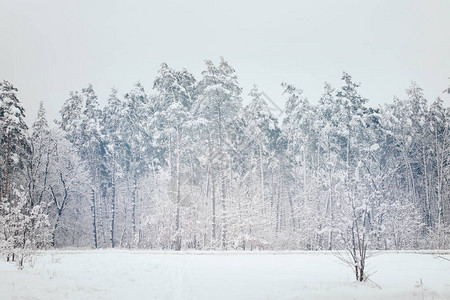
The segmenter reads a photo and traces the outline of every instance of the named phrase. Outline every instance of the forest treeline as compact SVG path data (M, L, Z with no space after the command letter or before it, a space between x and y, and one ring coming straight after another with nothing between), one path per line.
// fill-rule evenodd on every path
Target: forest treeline
M139 82L125 95L113 88L104 108L100 107L93 85L71 93L61 109L56 125L50 126L42 102L35 122L28 128L24 120L25 113L17 96L17 89L7 81L0 82L0 169L1 191L0 218L0 247L9 255L19 249L62 247L181 249L292 249L327 250L351 248L357 244L366 249L448 249L450 245L450 110L440 97L428 104L421 88L413 82L404 97L380 108L371 108L358 90L359 86L348 73L343 73L341 87L336 88L326 83L321 98L311 103L300 89L290 84L282 83L286 104L281 117L275 115L263 93L255 86L249 94L251 101L244 106L240 86L234 69L223 58L216 64L209 60L198 80L186 70L174 70L163 62L149 93Z

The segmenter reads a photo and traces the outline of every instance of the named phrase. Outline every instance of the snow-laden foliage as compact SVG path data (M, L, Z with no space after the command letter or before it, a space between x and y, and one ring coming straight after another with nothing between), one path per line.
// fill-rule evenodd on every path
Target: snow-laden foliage
M42 249L48 247L50 243L50 225L46 211L46 202L42 201L38 191L41 187L40 181L37 188L35 179L40 176L33 169L40 169L35 157L40 155L42 148L33 152L33 141L42 138L34 135L30 138L27 132L28 128L24 121L25 111L17 97L17 89L7 81L3 81L0 85L0 126L1 130L0 141L0 177L1 181L0 194L0 244L1 254L9 260L16 261L20 267L31 253L36 249ZM44 128L47 124L41 119L41 123L37 122L34 127Z
M365 267L366 251L372 249L449 248L450 196L449 184L450 174L450 111L439 97L429 106L420 87L413 83L404 96L381 108L370 108L358 85L347 72L342 75L342 87L336 88L326 83L323 94L317 103L309 100L300 89L289 83L282 83L286 104L282 119L276 118L262 90L256 86L250 91L248 103L244 106L242 91L235 70L222 57L217 65L209 60L199 80L186 70L174 70L163 62L150 92L137 82L127 94L113 90L102 109L92 85L71 93L63 106L57 129L49 128L43 104L29 134L23 120L24 112L16 96L16 89L6 81L1 84L1 205L2 247L9 256L13 249L75 246L174 249L225 249L258 250L269 249L346 250L358 281L367 278Z

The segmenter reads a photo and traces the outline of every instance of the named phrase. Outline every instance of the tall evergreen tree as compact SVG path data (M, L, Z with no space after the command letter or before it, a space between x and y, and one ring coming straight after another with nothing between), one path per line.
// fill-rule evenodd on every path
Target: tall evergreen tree
M30 201L32 206L41 204L47 191L48 185L48 175L50 163L50 148L51 138L50 131L46 117L43 102L40 102L40 104L37 117L32 126L31 131L31 145L32 153L27 170L28 170L28 190Z
M121 134L121 130L123 115L123 108L122 101L117 97L118 89L113 88L107 102L102 115L103 117L101 127L101 133L104 138L106 158L105 159L107 167L110 188L109 193L111 201L110 204L110 228L109 237L112 249L116 244L115 233L116 223L117 187L117 183L121 178L120 174L122 174L121 169L120 158L124 156L124 140Z
M228 180L226 174L227 169L231 167L231 158L227 156L226 148L231 144L229 138L231 133L227 131L236 120L242 107L242 100L241 96L242 90L238 83L235 71L223 57L222 57L218 66L215 66L212 61L206 61L206 70L201 73L203 77L198 86L198 93L199 97L196 108L197 115L207 120L207 127L205 140L208 141L209 156L208 163L209 175L212 193L212 238L211 243L212 247L217 247L216 196L217 185L220 185L221 223L221 241L220 246L224 249L228 247L227 234L227 188Z
M181 210L183 205L182 201L188 198L183 194L183 186L185 181L182 177L187 171L189 164L186 155L192 145L192 139L187 136L188 134L192 135L193 118L191 114L191 108L194 101L194 96L195 80L192 74L188 73L186 70L178 71L169 68L167 64L163 63L159 72L160 75L154 80L154 87L157 91L159 96L157 110L154 117L154 122L158 123L158 129L161 132L159 142L167 145L167 160L171 184L173 189L170 193L173 199L175 210L174 246L175 250L181 250L182 237Z
M12 84L7 81L3 81L0 85L0 123L1 133L0 140L1 146L0 155L2 160L1 165L1 173L0 177L2 182L1 191L5 201L15 201L17 196L21 193L26 180L26 176L25 171L27 162L31 153L27 132L28 128L25 121L25 111L18 99L16 94L17 90Z
M123 102L123 121L126 125L121 127L121 136L123 137L126 154L123 160L124 165L123 168L129 181L128 185L131 192L131 233L129 241L130 245L135 245L139 243L139 233L136 215L136 206L138 197L138 179L144 175L149 165L148 163L152 154L152 137L150 133L150 124L149 120L153 112L149 97L145 92L144 88L138 81L135 85L131 92L127 93Z

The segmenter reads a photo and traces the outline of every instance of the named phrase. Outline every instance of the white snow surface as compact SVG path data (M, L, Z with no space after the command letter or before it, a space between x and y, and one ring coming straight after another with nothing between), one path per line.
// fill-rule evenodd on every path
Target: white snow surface
M126 250L56 250L37 253L32 263L21 270L11 263L0 261L0 299L7 299L450 299L450 252L379 252L367 260L368 273L375 273L370 277L379 287L370 282L356 283L351 269L330 252L170 252Z

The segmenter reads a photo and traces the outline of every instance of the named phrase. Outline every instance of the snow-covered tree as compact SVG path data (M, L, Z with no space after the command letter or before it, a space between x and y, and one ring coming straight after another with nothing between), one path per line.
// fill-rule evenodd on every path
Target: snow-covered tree
M88 226L91 215L88 196L90 190L88 166L86 162L82 161L75 146L64 137L64 133L58 130L51 131L50 148L50 164L48 178L48 191L50 195L49 214L52 226L52 246L86 246L89 242Z
M232 158L227 154L227 150L233 142L230 141L231 133L228 131L236 120L242 107L242 99L241 97L242 89L239 85L235 71L222 56L218 67L211 61L206 61L206 69L202 73L203 79L199 82L197 92L199 97L195 108L197 116L207 120L204 139L207 141L208 159L209 180L211 189L212 218L211 223L211 245L213 248L220 245L221 248L226 249L228 245L227 234L228 219L229 215L227 209L227 186L229 182L227 174L227 169L232 168ZM220 206L221 214L220 221L221 236L220 243L218 243L216 206L217 202L217 191L220 191Z
M50 165L50 129L45 114L45 110L42 102L41 101L37 117L32 126L31 138L30 141L32 153L28 166L28 190L31 206L40 205L43 201L47 203L48 197L48 172Z
M49 243L49 226L45 206L33 201L32 192L27 193L26 187L31 187L30 178L26 175L30 173L30 164L33 160L27 129L24 110L16 95L17 89L5 80L0 86L0 126L3 132L0 137L2 157L2 192L0 206L0 247L9 260L17 260L19 267L23 266L24 260L34 249L47 247Z
M373 249L449 248L450 207L449 202L450 111L439 97L429 106L421 88L414 82L406 91L406 95L381 108L371 108L359 91L359 86L348 73L343 73L343 87L336 89L326 84L319 102L309 101L300 89L290 84L282 84L286 105L282 121L273 116L266 102L264 93L256 87L251 90L249 103L243 108L240 86L235 71L223 57L217 65L208 60L199 82L185 69L175 70L163 63L153 84L154 95L148 94L139 82L122 98L114 88L102 110L92 85L71 94L60 110L59 131L49 128L42 103L29 136L24 119L24 111L17 98L17 90L8 82L1 83L0 140L1 243L9 257L20 254L19 249L43 248L51 241L55 246L142 247L173 249L309 249L348 250L349 260L358 280L364 280L366 251Z
M12 84L7 81L3 81L0 85L0 126L1 130L0 141L1 172L0 176L2 184L0 188L1 194L5 201L10 201L14 202L18 193L22 192L24 188L26 180L26 164L29 158L31 152L27 132L28 128L24 120L25 116L24 108L19 101L16 94L17 90Z
M70 92L70 98L66 100L60 112L62 119L58 122L65 135L66 139L74 145L78 153L87 163L91 185L90 193L92 216L93 244L96 249L99 245L100 237L104 244L106 241L106 233L104 228L105 208L102 186L102 179L105 171L104 150L100 127L101 118L102 118L97 97L90 83L87 88L82 89L81 95L77 92Z
M166 151L166 159L170 181L169 199L174 203L175 212L174 245L175 250L180 250L182 243L182 230L181 217L183 213L181 210L189 203L188 195L182 193L186 188L186 183L189 182L188 177L194 174L189 175L189 157L187 155L192 147L193 124L193 117L191 113L191 108L194 102L195 80L192 74L185 70L177 71L169 68L167 64L163 63L159 72L159 76L155 79L153 88L158 92L158 103L153 122L155 122L159 131L157 143L165 145Z
M123 169L125 173L125 177L128 181L129 194L126 197L130 199L131 211L131 230L129 234L130 239L127 241L131 245L135 245L139 243L139 232L136 215L138 198L138 191L139 179L148 171L150 158L152 154L152 137L150 133L149 119L151 116L153 108L151 107L150 98L146 93L144 88L138 81L135 85L131 92L127 93L123 102L123 125L120 130L120 135L123 139L123 144L125 151L125 155L121 160Z
M110 220L109 237L112 249L116 244L116 240L115 233L116 225L117 183L123 173L121 170L120 158L124 156L124 149L123 145L124 141L121 135L121 131L123 112L123 108L122 101L117 97L118 89L113 88L109 97L106 105L103 110L103 117L101 127L101 133L104 138L105 150L105 162L106 162L109 185L108 194L110 198Z

